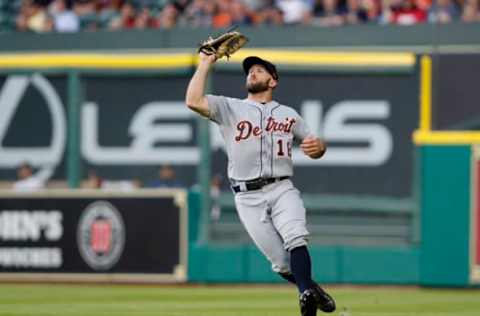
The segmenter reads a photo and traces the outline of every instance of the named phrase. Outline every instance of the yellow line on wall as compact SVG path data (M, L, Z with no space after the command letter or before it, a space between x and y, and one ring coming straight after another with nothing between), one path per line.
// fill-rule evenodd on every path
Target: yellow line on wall
M480 143L480 132L462 131L426 131L418 130L414 132L413 137L414 143L418 145L460 145Z
M87 68L110 69L148 69L188 67L193 65L195 59L192 54L128 54L123 55L119 54L86 54L34 54L0 55L0 68L28 69L29 68Z
M432 90L432 61L430 56L425 55L421 57L421 67L420 90L420 120L419 124L420 130L424 131L431 131L431 106L432 98L431 100Z
M110 69L145 69L190 67L197 63L197 55L192 53L162 54L108 54L75 53L71 54L0 54L0 68L20 69L39 68L87 68ZM239 63L247 56L255 55L279 64L300 65L319 65L347 67L412 67L415 63L415 55L411 53L339 52L323 52L276 50L245 49L238 52L231 58L230 62ZM222 58L222 62L228 62Z
M413 133L413 140L416 145L463 145L480 144L480 132L474 131L440 131L432 130L432 61L430 56L425 55L421 57L420 64L421 69L420 80L420 116L419 129Z
M245 58L252 55L266 59L277 64L306 65L320 65L343 66L359 66L363 67L367 66L390 67L410 67L414 66L416 61L414 53L396 53L374 52L318 52L283 50L251 49L242 49L232 56L231 62L241 62Z

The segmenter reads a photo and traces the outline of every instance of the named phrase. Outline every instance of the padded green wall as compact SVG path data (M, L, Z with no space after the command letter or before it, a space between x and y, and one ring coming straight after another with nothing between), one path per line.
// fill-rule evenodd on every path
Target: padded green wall
M460 286L468 284L469 254L470 174L470 168L471 150L470 146L423 146L419 148L421 152L421 188L422 192L421 203L421 238L422 242L421 249L420 280L422 285L437 285Z
M403 247L378 247L316 246L310 248L312 257L313 275L318 282L327 283L414 284L418 283L419 275L418 263L419 253L417 248ZM269 263L253 245L237 246L233 245L227 246L200 245L195 243L189 247L189 281L202 282L285 282L271 270Z
M310 246L313 275L318 282L325 283L345 283L398 284L417 284L419 279L419 249L415 247L369 247L333 246ZM199 192L190 191L189 196L189 241L188 280L192 282L213 282L217 283L232 282L263 282L267 283L286 282L272 271L269 263L253 244L241 245L215 245L198 242L199 233L198 228L200 220L199 204Z

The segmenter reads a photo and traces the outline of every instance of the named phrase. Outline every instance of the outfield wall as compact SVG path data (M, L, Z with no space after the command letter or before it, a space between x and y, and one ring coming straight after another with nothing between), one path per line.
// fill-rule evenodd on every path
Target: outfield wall
M323 246L315 245L309 245L313 264L313 274L319 282L334 283L409 284L417 284L419 280L419 260L420 248L415 246L389 247L378 247L338 245ZM189 192L189 219L190 223L189 234L190 238L188 275L189 281L196 282L285 282L272 271L269 263L261 253L250 243L241 245L229 244L211 244L203 242L198 239L200 231L198 223L201 223L200 198L199 194L195 192Z
M348 28L336 30L304 30L312 36L298 37L297 44L313 47L294 53L280 49L243 50L228 63L219 64L210 83L210 91L237 96L244 77L240 70L240 60L247 54L259 55L278 63L283 81L296 92L286 89L279 96L309 118L309 124L334 126L325 133L337 158L327 158L315 166L300 160L296 181L305 194L305 202L311 213L326 221L340 220L339 225L354 232L345 239L344 231L324 234L329 225L319 226L313 232L311 248L316 278L321 282L447 285L465 285L475 282L478 274L475 236L477 213L473 212L472 167L467 163L472 156L471 144L480 142L478 135L451 131L446 134L432 132L435 128L454 129L475 127L473 105L476 101L476 90L470 86L469 93L462 93L463 80L474 81L477 64L464 61L479 59L475 52L476 29L466 25L454 25L450 28L433 29L428 26L389 29L385 32L360 28L356 37L349 36L349 41L371 34L374 41L361 48L362 52L318 51L318 39L307 44L304 40L321 33L325 36L323 44L337 43L325 33L349 32ZM210 219L209 183L212 172L225 172L225 161L219 153L219 144L205 120L195 120L182 104L184 89L197 61L190 51L186 54L147 51L139 54L14 54L0 56L2 78L3 104L10 114L2 117L2 143L0 159L2 179L13 179L15 166L24 158L34 158L36 166L55 162L57 180L67 177L70 188L78 187L86 170L93 167L118 180L140 174L151 175L160 163L179 164L181 178L197 182L201 197L193 190L190 196L190 219L188 280L195 282L280 282L266 261L252 245L237 233L242 228L233 210L231 196L225 183L218 203L226 211L222 215L223 227ZM160 43L148 47L145 37L154 36L148 32L131 41L101 42L96 48L165 48L171 40L169 33L163 33ZM384 114L365 117L338 116L353 101L360 101L356 106L379 106ZM359 125L375 131L373 138L362 138L359 143L337 136ZM414 55L413 51L450 50L448 43L459 45L453 48L471 51L466 55L434 55L434 67L429 56ZM42 38L45 50L56 50L76 37L52 34ZM77 49L93 49L91 39L106 35L80 34ZM13 48L29 50L35 41L26 34L20 34ZM132 141L135 135L159 135L132 126L153 127L162 137ZM385 146L375 146L378 136L388 142L391 136L392 151L385 157ZM402 52L386 54L368 49L379 44ZM442 86L452 88L462 100L437 89ZM441 46L431 46L429 35L437 36ZM432 116L432 100L437 102L440 113ZM4 124L18 117L25 117L22 124ZM441 75L456 69L462 70L453 77ZM167 126L173 122L180 134L173 133ZM341 155L349 146L356 150L353 154ZM418 148L412 143L411 135L418 126L415 138ZM45 122L51 122L51 131L35 127L45 127ZM466 36L441 37L449 32ZM412 38L403 32L417 30ZM183 42L171 47L191 47ZM458 111L448 105L458 101ZM23 110L14 112L16 105L23 105ZM49 111L60 115L51 118ZM392 226L383 225L389 218ZM41 104L48 110L38 110ZM389 230L398 232L392 237Z

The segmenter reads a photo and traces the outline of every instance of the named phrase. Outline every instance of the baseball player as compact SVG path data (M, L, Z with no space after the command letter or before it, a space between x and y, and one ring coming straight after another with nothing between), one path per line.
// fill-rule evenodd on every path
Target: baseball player
M228 158L228 174L235 197L235 203L239 217L250 236L261 251L270 261L275 272L298 287L300 308L302 316L315 316L318 309L325 312L334 312L335 302L311 277L311 262L307 246L306 212L298 190L294 187L290 179L293 173L291 153L294 139L301 142L300 147L306 155L314 159L322 157L326 149L325 143L311 133L304 121L294 109L280 104L272 99L272 93L280 81L275 65L256 56L247 57L243 62L246 79L247 99L240 99L204 94L205 85L209 70L216 60L215 55L207 55L200 51L198 66L188 86L186 93L186 103L189 108L219 125L223 137L225 141Z

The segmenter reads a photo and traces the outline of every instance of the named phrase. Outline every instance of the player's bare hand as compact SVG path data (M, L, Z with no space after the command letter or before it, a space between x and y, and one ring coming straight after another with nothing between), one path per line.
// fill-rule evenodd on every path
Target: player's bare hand
M213 54L211 54L209 55L202 52L200 52L199 55L200 62L210 64L214 64L217 59L215 55Z
M326 151L326 145L323 141L316 137L310 136L309 136L304 139L300 145L300 147L305 154L311 158L316 159L321 158L324 154Z

